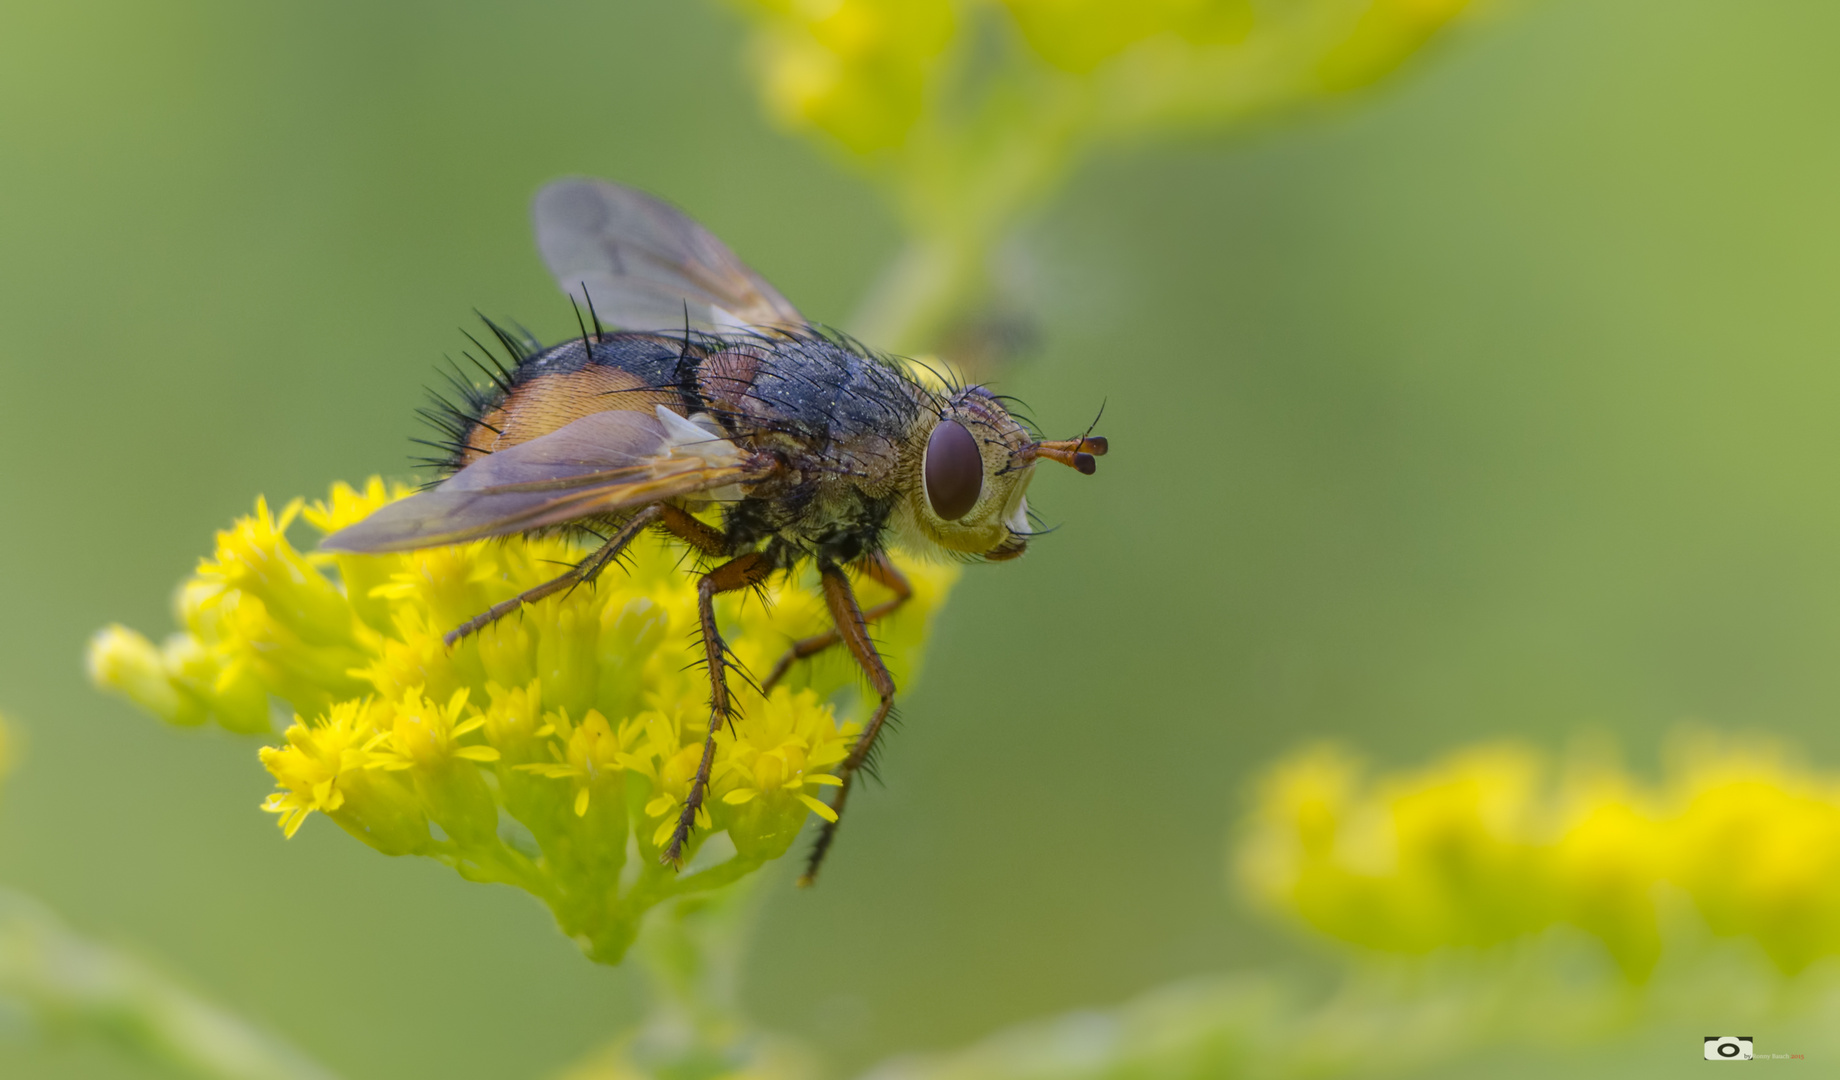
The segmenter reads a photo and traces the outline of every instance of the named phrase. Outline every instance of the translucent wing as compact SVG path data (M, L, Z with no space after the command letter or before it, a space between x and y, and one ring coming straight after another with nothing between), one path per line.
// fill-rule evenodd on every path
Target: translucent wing
M765 472L741 449L674 415L664 418L637 412L606 411L577 420L552 433L490 454L457 472L435 488L383 507L364 520L324 538L321 549L339 552L372 553L410 550L526 531L589 516L615 513L757 479Z
M532 206L536 238L543 259L562 289L586 307L589 300L604 323L628 330L665 330L683 328L687 317L693 328L722 330L738 325L802 327L806 321L790 303L714 236L670 204L632 188L586 177L554 181L538 193Z

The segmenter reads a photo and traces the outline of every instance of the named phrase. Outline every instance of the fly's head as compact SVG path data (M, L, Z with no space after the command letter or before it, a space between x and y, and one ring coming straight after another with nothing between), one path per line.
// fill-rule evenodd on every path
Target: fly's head
M1106 440L1088 435L1065 441L1040 441L983 387L970 386L934 400L908 434L902 468L903 480L896 518L900 530L914 546L995 561L1011 560L1025 552L1031 532L1026 494L1037 461L1053 460L1090 475L1095 469L1094 457L1106 453Z

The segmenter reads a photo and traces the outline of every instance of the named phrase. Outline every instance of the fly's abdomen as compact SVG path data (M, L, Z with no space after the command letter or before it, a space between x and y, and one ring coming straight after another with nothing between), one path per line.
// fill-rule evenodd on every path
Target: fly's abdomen
M514 356L515 366L500 372L491 386L468 393L462 388L463 400L457 403L437 398L437 408L423 412L445 438L439 445L450 455L439 463L452 472L486 455L550 433L591 414L608 410L651 411L660 404L681 413L686 411L678 374L685 353L680 342L643 334L612 334L586 340L575 338L543 350Z

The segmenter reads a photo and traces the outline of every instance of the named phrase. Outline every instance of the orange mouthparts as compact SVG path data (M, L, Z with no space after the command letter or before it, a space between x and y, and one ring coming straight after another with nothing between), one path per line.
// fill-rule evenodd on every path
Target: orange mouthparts
M1035 445L1034 450L1037 457L1049 459L1073 468L1084 475L1092 475L1096 470L1095 457L1106 455L1109 443L1102 437L1083 436L1077 439L1039 442Z

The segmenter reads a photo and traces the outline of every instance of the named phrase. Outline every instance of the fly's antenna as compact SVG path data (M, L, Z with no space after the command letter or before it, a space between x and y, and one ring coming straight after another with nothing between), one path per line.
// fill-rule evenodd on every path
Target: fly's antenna
M1103 414L1105 405L1103 401L1099 413L1083 435L1077 439L1037 442L1033 448L1036 457L1049 459L1073 468L1085 475L1092 475L1096 470L1096 457L1105 455L1110 447L1106 438L1092 436L1091 432L1096 427Z

